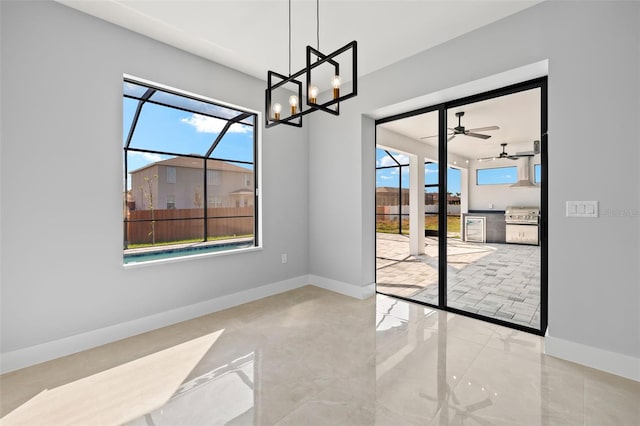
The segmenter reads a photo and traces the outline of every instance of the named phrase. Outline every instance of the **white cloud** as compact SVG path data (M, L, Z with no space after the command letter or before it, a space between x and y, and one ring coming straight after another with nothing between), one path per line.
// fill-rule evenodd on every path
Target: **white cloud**
M159 154L142 152L133 151L129 151L130 156L131 155L135 155L141 157L146 161L151 163L161 161L167 158L168 157Z
M380 177L381 179L385 180L394 179L392 178L394 177L390 176L381 175Z
M193 126L197 132L204 133L211 133L218 134L224 127L227 121L194 113L191 117L181 119L181 122ZM229 128L228 132L239 133L247 133L249 130L249 126L236 123Z
M387 155L386 155L377 161L377 166L380 167L397 166L397 163L393 161L394 160ZM396 154L392 156L402 165L407 164L409 164L409 157L403 154Z

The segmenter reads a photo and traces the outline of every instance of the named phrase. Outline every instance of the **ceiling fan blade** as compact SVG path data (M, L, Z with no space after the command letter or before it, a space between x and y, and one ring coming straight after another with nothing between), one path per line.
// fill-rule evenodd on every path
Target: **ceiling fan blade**
M532 157L535 155L531 153L517 153L513 155L511 155L511 157L522 158L528 157Z
M419 139L424 139L437 137L440 136L436 134L437 135L425 136L427 137L422 137ZM448 133L448 136L455 135L454 133Z
M516 161L517 160L520 158L519 156L511 155L505 157L508 158L508 159Z
M473 133L469 131L465 131L464 135L465 134L467 136L479 138L483 139L487 139L491 137L490 135L479 134L477 133Z
M454 134L448 138L447 141L448 142L449 142L456 137L456 134Z
M498 130L501 128L498 126L489 126L485 127L482 127L470 129L467 130L471 132L486 131Z

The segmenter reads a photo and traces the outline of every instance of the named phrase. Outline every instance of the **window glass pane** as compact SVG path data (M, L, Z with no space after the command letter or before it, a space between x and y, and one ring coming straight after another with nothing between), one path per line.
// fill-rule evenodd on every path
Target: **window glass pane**
M438 172L438 164L436 163L426 163L425 166L425 185L429 185L438 184L439 179Z
M146 92L148 88L142 85L127 81L123 81L123 94L126 96L130 96L138 98L142 97ZM137 104L137 101L133 100L131 101Z
M377 168L384 167L401 165L405 166L409 166L409 159L407 155L388 150L377 148L376 151L376 164Z
M477 169L477 185L507 184L515 183L517 180L517 166L512 166L510 167L505 167L485 169Z
M138 101L127 98L124 98L123 103L123 140L125 144L131 127L133 124L133 120L138 103Z
M396 188L396 191L399 184L400 172L399 173L400 167L393 168L389 168L381 169L376 170L376 188L383 188L387 187Z
M253 128L248 126L233 125L219 142L210 156L210 158L241 161L253 163L254 157L253 144L254 146Z
M459 196L461 193L461 170L449 167L447 171L447 189L449 193Z
M541 183L541 164L535 164L534 167L534 183Z
M190 154L205 155L217 135L210 132L193 114L153 104L145 103L142 109L129 147L147 150L164 152L178 155L182 154L186 155Z
M227 240L231 239L244 241L253 238L254 232L254 207L255 199L254 188L245 186L247 174L252 176L253 166L240 163L215 160L207 160L207 169L208 175L212 176L212 184L207 186L208 202L208 238L216 240Z
M228 120L236 117L243 112L219 105L215 105L208 102L193 99L159 90L157 90L149 100L189 111L192 113L222 118L223 125ZM241 123L249 124L253 124L253 116L251 116L241 121Z

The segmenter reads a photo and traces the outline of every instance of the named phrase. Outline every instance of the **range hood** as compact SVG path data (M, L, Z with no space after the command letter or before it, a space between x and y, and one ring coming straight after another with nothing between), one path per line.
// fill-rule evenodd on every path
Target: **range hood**
M510 185L511 189L512 188L539 187L531 181L530 174L530 157L523 157L518 160L517 169L518 177L518 181L514 184Z

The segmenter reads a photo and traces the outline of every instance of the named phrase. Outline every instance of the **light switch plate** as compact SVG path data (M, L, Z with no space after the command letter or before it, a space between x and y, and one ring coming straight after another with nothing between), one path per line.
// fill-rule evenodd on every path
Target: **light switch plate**
M566 201L566 217L598 217L598 201Z

